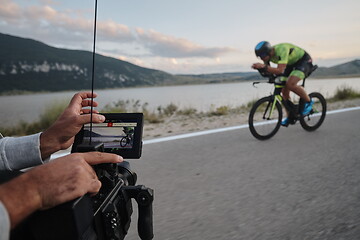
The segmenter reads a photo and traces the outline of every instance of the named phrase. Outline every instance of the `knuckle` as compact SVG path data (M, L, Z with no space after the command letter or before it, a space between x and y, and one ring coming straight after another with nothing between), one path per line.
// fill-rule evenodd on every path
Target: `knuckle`
M75 167L74 165L73 172L74 174L79 176L83 175L84 169L81 165L76 165Z
M73 97L73 99L82 98L82 94L80 93L76 93Z
M74 161L78 166L82 166L87 163L86 162L86 161L82 153L73 153Z

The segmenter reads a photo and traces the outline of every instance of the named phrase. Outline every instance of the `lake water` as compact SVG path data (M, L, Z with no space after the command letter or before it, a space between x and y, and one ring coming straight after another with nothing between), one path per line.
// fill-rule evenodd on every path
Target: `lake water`
M175 104L180 108L195 108L199 111L207 111L214 108L225 105L233 107L240 106L250 101L270 94L273 90L273 84L258 84L256 88L252 86L252 82L241 82L239 83L215 84L176 86L137 88L116 89L108 90L96 90L99 96L96 100L99 104L98 110L101 110L106 104L123 100L140 100L140 104L148 103L148 110L154 110L159 106L166 106L171 103ZM21 120L29 122L36 120L46 107L57 101L69 100L74 95L75 91L64 92L11 96L0 96L0 112L1 126L9 126L15 124ZM360 78L346 78L342 79L324 79L318 80L309 78L306 82L306 89L308 93L314 91L320 92L326 97L331 97L338 87L348 86L360 92Z

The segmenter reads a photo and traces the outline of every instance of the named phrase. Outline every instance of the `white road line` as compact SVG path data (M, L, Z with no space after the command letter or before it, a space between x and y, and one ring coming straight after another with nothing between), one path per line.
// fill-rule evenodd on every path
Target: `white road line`
M329 111L326 113L329 114L340 113L345 112L357 110L360 110L360 107L351 107L353 108L348 108L335 110Z
M222 132L230 131L244 128L248 128L249 124L246 124L242 125L216 129L203 131L185 134L178 135L160 138L146 140L142 143L145 144L143 145L156 143L169 141L187 138L198 136L211 134L215 133ZM327 115L332 114L345 112L357 110L360 110L360 107L351 107L353 108L348 108L330 111L327 112ZM268 121L270 122L265 122L268 124L275 122L273 121Z
M148 140L144 140L143 143L144 145L156 143L169 141L198 136L216 133L221 132L230 131L239 129L246 128L249 126L247 124L245 125L236 126L223 128L209 130L196 132L192 133L183 134L172 136L160 138L152 139Z
M143 145L145 145L157 143L170 141L199 136L217 133L222 132L231 131L246 128L248 128L248 124L247 124L242 125L215 129L202 131L191 133L183 134L172 136L153 139L143 141ZM360 107L351 107L353 108L348 108L329 111L328 110L327 115L332 114L341 113L351 111L360 110ZM70 153L60 153L62 154L54 153L51 158L57 158L66 155Z

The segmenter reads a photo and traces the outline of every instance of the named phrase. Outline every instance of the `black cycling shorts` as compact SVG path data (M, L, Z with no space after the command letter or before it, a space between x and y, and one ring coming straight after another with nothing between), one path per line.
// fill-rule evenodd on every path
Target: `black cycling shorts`
M284 72L283 76L288 77L291 73L292 71L297 70L298 70L304 73L306 78L309 74L310 74L313 67L312 60L311 56L307 53L305 52L304 56L294 64L290 65L287 66Z

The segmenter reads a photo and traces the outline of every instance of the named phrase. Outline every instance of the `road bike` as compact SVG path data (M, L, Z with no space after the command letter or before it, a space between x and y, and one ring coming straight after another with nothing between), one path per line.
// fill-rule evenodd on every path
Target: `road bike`
M120 146L122 147L126 147L127 145L131 145L133 137L133 133L127 133L126 136L122 137L120 141Z
M283 106L288 113L289 123L292 125L299 121L303 129L309 131L313 131L319 128L325 119L327 106L325 98L319 92L313 92L308 95L312 100L314 102L313 107L310 113L306 115L301 115L304 108L305 101L302 99L299 100L298 104L294 104L291 100L284 100L281 94L282 89L285 85L286 82L280 80L280 76L270 74L259 68L259 73L264 77L268 78L267 84L268 83L274 84L275 89L272 95L262 98L255 102L250 111L248 122L249 124L250 131L254 137L260 140L266 140L274 136L279 130L283 116ZM317 69L317 65L314 65L307 77L303 78L302 86L305 87L305 79L310 76L311 73ZM261 82L254 82L253 85L259 84Z

